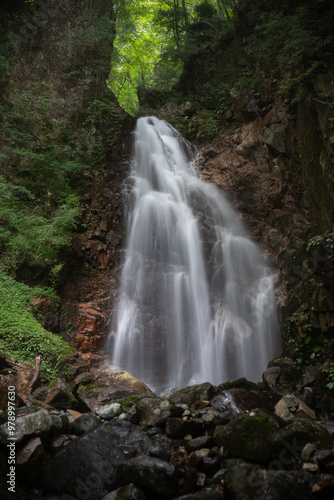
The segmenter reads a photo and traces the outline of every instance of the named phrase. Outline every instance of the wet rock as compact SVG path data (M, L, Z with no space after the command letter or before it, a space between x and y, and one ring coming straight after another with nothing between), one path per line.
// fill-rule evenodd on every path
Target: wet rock
M258 387L256 383L249 381L244 377L238 379L220 384L217 391L218 393L226 390L233 389L239 389L254 390L258 390Z
M232 411L238 414L257 408L263 408L273 412L276 404L280 400L280 395L265 391L257 391L241 389L235 389L225 390L211 400L211 405L215 408L222 411Z
M161 401L159 398L142 398L138 403L139 420L139 424L141 428L146 429L163 425L166 421L171 415L172 403L166 399Z
M201 436L199 437L191 440L187 442L186 447L187 452L190 453L190 452L198 450L202 448L205 448L213 446L214 442L213 438L210 436Z
M316 448L316 444L314 443L307 443L304 447L301 453L301 458L304 462L308 462L310 459Z
M321 471L323 471L327 473L334 474L334 449L329 449L331 450L322 450L317 453L314 458L315 460L318 464L321 469Z
M79 403L71 391L70 387L66 385L64 381L58 380L56 383L56 385L48 389L48 392L45 401L47 404L57 409L67 409L71 408L76 409L79 405Z
M72 428L73 432L77 435L81 435L91 431L95 429L102 424L101 420L96 416L93 414L84 414L75 420Z
M151 437L150 454L152 456L154 456L168 461L170 459L171 451L171 441L165 436L161 434L156 434L155 436Z
M148 386L123 370L96 370L87 375L84 374L76 379L76 385L75 392L85 403L91 410L96 410L112 401L136 395L143 396L155 396Z
M181 387L173 389L162 394L160 396L161 399L166 399L174 403L179 404L185 404L189 406L193 403L198 400L210 400L214 396L216 392L216 388L211 384L207 382L202 384L190 386L191 387Z
M118 477L120 481L127 481L129 477L139 487L151 494L159 495L159 498L170 498L176 491L178 475L174 466L170 463L164 460L154 457L140 456L128 460L122 463L120 467Z
M120 403L114 402L116 403L111 403L108 405L101 406L96 412L97 415L101 418L105 420L110 420L117 416L122 412L122 408Z
M80 489L88 496L94 494L95 498L101 498L112 490L116 479L116 472L121 463L132 455L140 455L148 452L150 445L150 440L140 428L126 421L115 419L110 423L103 424L93 431L72 442L55 455L51 457L44 470L37 486L41 486L57 494L67 494L76 497Z
M47 410L30 407L26 409L20 409L21 414L17 415L15 423L15 437L17 443L21 441L28 436L39 436L48 433L52 426L52 419ZM4 424L0 426L0 442L7 445L7 441L11 436L9 435L8 424ZM26 411L26 415L22 413Z
M51 449L55 452L59 451L67 445L74 439L78 436L73 435L61 434L53 439L50 444Z
M46 456L44 448L41 439L38 437L30 439L27 444L24 445L16 455L16 460L17 470L20 480L24 479L26 483L33 483L39 476L41 468L46 460Z
M214 435L215 441L217 445L226 447L231 456L261 463L269 462L273 458L271 449L269 444L273 435L284 425L283 421L277 417L269 414L263 410L254 410L247 414L237 417L225 426L219 425L215 428Z
M287 421L291 421L298 417L301 418L310 418L314 420L316 419L315 412L310 408L301 400L292 394L283 396L275 406L275 413L280 417Z
M277 384L279 380L280 372L280 368L276 366L274 366L269 368L263 373L262 378L266 387L270 389L274 388Z
M176 500L222 500L225 498L223 490L223 488L217 485L213 485L209 487L208 487L196 492L176 497Z
M332 439L326 430L319 424L308 419L296 419L289 425L272 435L270 439L270 444L274 458L281 464L281 468L292 468L301 461L301 454L304 448L307 443L314 442L318 449L324 449L329 448L332 444Z
M282 498L293 498L307 500L313 498L311 492L312 485L318 480L318 476L313 476L306 473L294 471L271 470L267 470L248 464L238 464L228 469L226 477L226 487L228 494L228 498L233 498L247 500L255 499L260 500L282 500Z
M134 484L132 483L129 484L109 493L100 500L146 500L146 497L143 491Z
M286 124L278 123L272 125L265 130L263 138L264 142L278 152L283 154L288 152L290 148L288 137L288 127Z
M199 419L195 419L185 420L178 418L169 418L166 422L165 432L167 436L176 439L181 439L188 435L195 436L200 436L204 430L202 421Z

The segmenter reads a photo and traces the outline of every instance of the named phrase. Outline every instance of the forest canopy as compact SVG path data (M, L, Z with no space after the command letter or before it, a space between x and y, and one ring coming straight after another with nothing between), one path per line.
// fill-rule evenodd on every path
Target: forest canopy
M232 9L235 1L209 0L119 0L116 4L116 37L114 43L111 72L108 84L116 96L121 106L128 112L134 115L138 110L137 89L155 87L163 90L170 91L172 87L178 80L182 70L184 58L188 52L196 50L190 29L191 24L202 20L220 17L225 20L230 20L233 16Z

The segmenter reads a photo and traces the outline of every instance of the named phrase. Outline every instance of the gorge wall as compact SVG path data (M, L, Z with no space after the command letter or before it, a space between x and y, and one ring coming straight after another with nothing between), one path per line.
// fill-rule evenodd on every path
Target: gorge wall
M191 27L199 50L187 58L176 98L159 98L149 91L140 95L142 106L156 107L156 114L170 122L200 148L201 158L198 163L204 179L215 184L227 194L246 221L251 233L269 255L280 272L277 294L285 321L285 349L290 352L289 340L310 333L315 338L331 339L334 327L333 208L334 187L333 172L333 72L334 68L333 9L329 1L312 2L312 27L320 33L321 41L314 57L318 63L315 70L307 73L304 60L294 71L304 71L301 95L296 99L296 76L287 75L274 59L259 63L259 40L255 38L254 15L246 2L247 12L241 12L236 29L227 31L219 22L199 23ZM106 335L109 329L115 299L124 227L121 185L127 173L132 131L135 120L121 110L106 85L114 32L114 9L111 1L66 0L41 2L36 10L31 10L21 1L4 3L2 21L11 35L9 44L12 55L8 76L2 86L5 100L12 102L16 93L26 93L32 103L47 94L49 98L49 121L46 125L37 110L28 124L32 132L44 145L50 141L79 146L84 153L88 167L72 183L79 193L81 211L80 222L76 229L71 250L65 250L61 257L63 264L57 285L61 298L60 308L56 308L47 300L38 301L37 307L46 328L69 340L89 362L102 362ZM18 277L32 280L35 270L24 264L17 272ZM297 1L291 6L282 6L288 11L303 3Z

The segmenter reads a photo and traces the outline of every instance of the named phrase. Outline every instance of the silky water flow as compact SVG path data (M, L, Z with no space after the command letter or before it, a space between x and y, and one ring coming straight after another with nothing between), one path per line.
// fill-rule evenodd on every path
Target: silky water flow
M114 330L111 336L112 354L112 367L124 369L147 384L157 393L178 386L196 384L208 381L215 385L244 376L251 381L258 381L270 360L280 352L279 328L274 295L275 274L257 246L249 237L243 223L229 203L215 187L201 180L192 160L194 156L189 145L171 125L154 117L144 117L137 121L131 174L126 180L124 189L127 214L127 240L119 300Z

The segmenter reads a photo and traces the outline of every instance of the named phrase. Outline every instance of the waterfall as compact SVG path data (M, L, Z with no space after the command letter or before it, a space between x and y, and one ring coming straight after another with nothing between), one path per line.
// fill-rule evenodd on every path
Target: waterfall
M146 383L158 393L172 387L209 381L215 385L241 377L254 381L259 380L269 360L280 353L279 329L274 297L274 273L257 246L249 237L243 223L223 195L213 186L201 180L194 164L191 148L175 129L166 122L152 116L138 119L135 131L134 157L131 166L131 173L125 183L128 235L123 268L119 303L116 318L115 333L112 337L112 366L124 369Z

